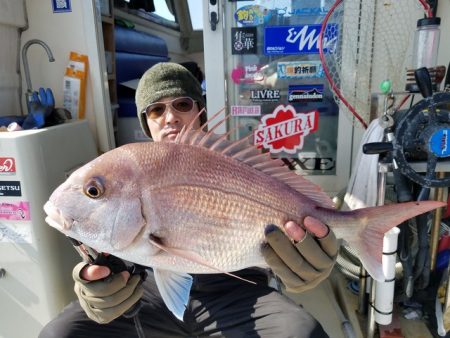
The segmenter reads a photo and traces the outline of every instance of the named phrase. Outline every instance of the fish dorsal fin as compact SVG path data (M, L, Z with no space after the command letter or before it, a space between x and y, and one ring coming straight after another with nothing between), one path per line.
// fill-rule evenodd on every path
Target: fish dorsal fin
M230 114L225 114L225 117L220 118L218 122L213 121L225 110L223 108L209 119L199 129L194 129L194 122L196 118L188 125L183 128L175 140L176 143L202 147L229 157L233 158L269 175L283 182L302 194L314 201L323 207L334 208L334 204L328 195L323 192L319 186L311 182L289 169L281 159L275 159L271 158L270 153L263 153L256 147L249 142L253 134L236 141L229 141L227 137L239 127L234 128L222 135L215 134L213 131L223 124L230 118ZM208 131L205 130L209 124L210 126ZM197 118L201 115L198 113Z

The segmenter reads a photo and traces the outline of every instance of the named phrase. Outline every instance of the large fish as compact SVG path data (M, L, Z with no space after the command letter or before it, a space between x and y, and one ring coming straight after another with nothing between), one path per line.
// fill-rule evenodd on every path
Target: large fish
M264 227L269 224L282 225L290 219L300 224L306 215L311 215L332 227L335 233L355 249L368 272L377 280L384 280L381 262L384 233L405 220L444 205L440 202L430 201L396 204L344 212L334 210L332 200L316 185L289 170L281 160L274 160L242 141L228 142L225 136L217 137L211 132L193 131L189 126L178 135L175 143L136 143L125 145L105 153L76 171L54 191L44 208L48 216L46 221L64 234L78 240L100 252L106 252L132 262L153 268L158 287L166 304L178 318L182 318L189 295L191 279L188 273L207 273L230 272L253 266L266 267L260 248L264 242Z

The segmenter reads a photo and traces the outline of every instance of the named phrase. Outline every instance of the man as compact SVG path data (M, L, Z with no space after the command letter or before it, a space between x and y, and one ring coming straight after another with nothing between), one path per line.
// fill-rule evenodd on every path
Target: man
M160 295L151 272L143 284L139 275L131 275L127 272L111 275L108 267L80 263L74 268L75 291L80 301L71 304L54 320L47 325L41 333L40 337L179 337L277 337L327 337L320 324L302 308L272 288L268 286L268 273L260 269L250 268L232 273L255 282L256 286L223 274L204 274L194 275L189 304L186 309L183 321L178 320L166 307ZM183 126L188 125L205 106L200 85L190 72L180 65L172 63L161 63L154 66L145 73L139 83L136 93L136 101L139 119L144 132L156 142L173 142ZM284 235L276 226L270 225L265 229L268 245L261 249L267 262L289 291L299 292L313 287L329 275L337 252L337 241L326 225L308 216L303 223L308 232L293 222L287 222L284 227L290 238ZM196 129L206 121L206 112L195 123ZM139 310L130 314L130 308Z

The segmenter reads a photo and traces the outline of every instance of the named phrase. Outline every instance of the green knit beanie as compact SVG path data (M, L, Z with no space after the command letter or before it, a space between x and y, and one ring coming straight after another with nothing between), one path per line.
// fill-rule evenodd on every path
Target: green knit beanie
M146 135L151 137L150 131L145 117L140 113L150 104L156 102L165 97L189 97L198 102L201 110L205 105L204 99L202 95L202 90L199 82L186 68L176 63L165 62L159 63L153 66L145 72L139 81L135 96L138 117L142 128ZM206 113L200 117L201 124L206 121Z

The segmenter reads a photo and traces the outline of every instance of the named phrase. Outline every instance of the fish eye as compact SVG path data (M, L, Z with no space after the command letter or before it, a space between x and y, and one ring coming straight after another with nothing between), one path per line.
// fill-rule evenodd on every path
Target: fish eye
M101 179L97 177L94 177L88 181L84 187L84 193L89 197L94 199L102 196L104 192L104 186Z

